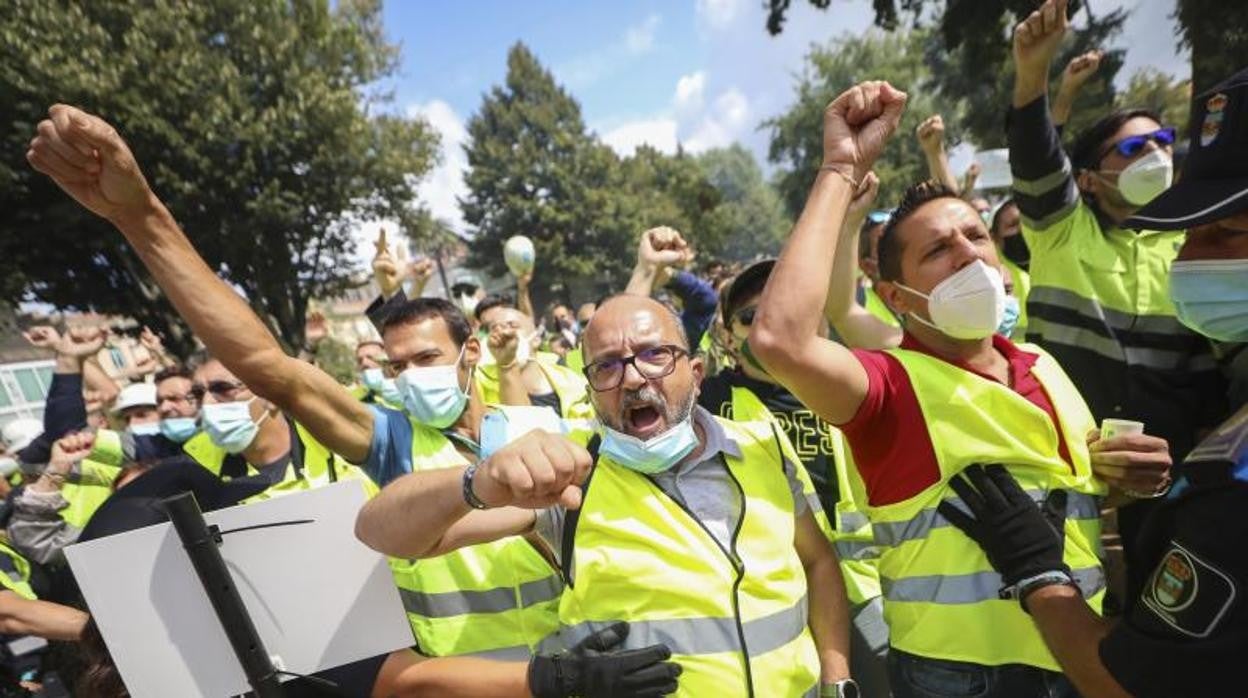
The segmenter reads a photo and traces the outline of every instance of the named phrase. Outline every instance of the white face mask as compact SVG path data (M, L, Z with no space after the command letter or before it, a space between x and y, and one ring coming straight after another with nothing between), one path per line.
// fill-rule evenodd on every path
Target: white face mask
M461 294L457 299L457 303L465 315L471 317L478 303L478 299L474 295Z
M930 294L924 294L897 282L897 286L927 300L930 322L911 312L910 317L955 339L968 340L982 339L996 333L1005 313L1006 295L1001 273L981 260L976 260L935 286Z
M1170 187L1173 180L1173 159L1158 147L1134 161L1118 173L1117 188L1125 201L1134 206L1143 206ZM1101 171L1106 174L1113 174L1113 171Z

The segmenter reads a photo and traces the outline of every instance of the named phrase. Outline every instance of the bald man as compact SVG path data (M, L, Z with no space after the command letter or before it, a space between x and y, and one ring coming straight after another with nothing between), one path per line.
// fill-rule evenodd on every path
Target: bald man
M549 407L564 419L575 420L591 419L594 415L585 378L578 372L557 364L557 355L537 352L540 339L532 318L515 308L500 307L491 310L488 323L483 319L483 329L491 336L498 334L515 335L516 341L496 341L492 346L493 362L480 364L473 376L483 400L490 404L504 404L503 395L527 394L530 405ZM498 345L498 351L493 351L493 345Z
M720 420L695 404L704 369L701 358L693 356L678 319L661 304L642 296L618 296L602 304L585 331L584 348L592 402L603 428L587 450L564 438L535 430L469 467L415 473L396 480L360 512L356 535L373 548L401 557L425 558L508 536L536 533L557 559L567 582L559 606L560 642L573 643L609 623L626 620L631 626L626 648L664 643L682 669L676 696L740 695L799 696L856 694L847 669L848 624L844 588L835 557L808 504L806 476L785 437L768 422L737 423Z

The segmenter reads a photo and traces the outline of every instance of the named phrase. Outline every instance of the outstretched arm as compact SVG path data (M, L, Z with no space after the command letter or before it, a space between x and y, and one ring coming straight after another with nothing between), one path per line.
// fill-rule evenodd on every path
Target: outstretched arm
M865 82L846 91L829 105L824 113L823 160L809 198L767 284L749 339L750 347L769 373L816 413L835 425L851 421L866 395L868 386L867 372L847 348L819 336L821 317L835 260L838 236L857 183L864 178L898 124L907 96L884 82Z
M867 213L878 191L878 176L868 172L851 204L845 221L842 225L836 249L825 312L828 321L844 345L851 348L878 349L895 347L901 342L901 330L889 325L873 315L857 302L857 264L860 229Z
M365 460L372 438L373 414L334 379L317 368L286 355L274 337L238 294L220 279L199 256L170 213L151 190L126 143L110 125L99 118L67 105L55 105L49 110L50 118L40 123L27 155L30 163L88 209L113 223L124 235L180 313L211 353L255 392L293 415L330 449L356 462Z

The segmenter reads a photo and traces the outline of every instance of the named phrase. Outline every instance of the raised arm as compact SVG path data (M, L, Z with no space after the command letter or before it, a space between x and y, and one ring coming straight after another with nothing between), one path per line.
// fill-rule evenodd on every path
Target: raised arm
M524 366L517 361L517 354L520 341L528 341L521 339L517 330L497 325L489 330L487 344L496 361L499 379L499 400L502 405L527 406L531 404L523 373Z
M435 556L466 546L527 532L535 521L533 510L560 504L568 508L579 508L582 483L592 462L588 452L565 438L535 430L501 448L477 466L472 479L471 492L490 509L477 511L468 505L463 490L465 467L417 472L403 476L388 485L360 511L356 524L356 536L371 548L396 557L419 558Z
M1026 228L1032 231L1043 231L1053 228L1076 208L1080 199L1071 167L1047 107L1047 88L1050 65L1067 30L1066 0L1048 0L1019 25L1014 32L1013 45L1016 73L1007 139L1013 182L1013 194Z
M627 294L650 296L655 286L664 283L667 278L667 270L671 267L688 262L692 257L692 251L679 232L666 226L661 226L643 232L639 240L637 258L633 273L625 290Z
M358 463L366 458L372 438L373 414L330 376L315 367L286 355L270 332L239 295L225 283L201 259L172 216L150 188L126 143L108 123L73 107L58 104L49 110L50 118L40 123L26 156L34 168L50 177L67 193L92 212L108 220L122 232L176 308L213 355L259 395L276 404L299 420L328 448Z
M857 302L858 252L861 225L878 192L878 178L873 172L867 174L851 204L845 221L842 225L836 248L825 311L826 318L844 345L851 348L880 349L896 347L901 341L901 330L882 321Z
M945 145L945 129L941 115L935 114L923 121L916 129L916 135L926 159L930 177L956 193L960 191L959 183L950 166Z
M1097 70L1104 53L1099 50L1092 50L1078 56L1071 60L1063 71L1058 90L1051 109L1051 118L1056 128L1061 129L1068 122L1072 112L1074 102L1083 86Z
M823 128L823 160L804 209L767 284L749 339L750 348L768 372L821 417L834 424L846 424L856 413L868 389L867 372L847 348L819 336L821 310L827 298L830 279L835 260L838 236L857 183L862 181L897 126L907 97L886 82L865 82L842 93L825 109Z
M530 287L532 279L532 271L516 277L517 287L517 309L526 315L536 323L537 318L531 298L530 293Z
M105 338L103 331L98 328L69 328L63 336L50 326L36 326L23 333L28 342L37 347L54 349L56 353L56 364L44 411L44 433L51 439L56 439L71 431L84 428L86 421L86 403L83 393L83 373L88 360L103 347Z

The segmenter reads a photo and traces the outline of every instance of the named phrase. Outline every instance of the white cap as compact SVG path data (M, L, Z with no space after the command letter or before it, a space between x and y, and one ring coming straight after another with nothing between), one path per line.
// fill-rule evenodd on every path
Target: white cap
M18 418L7 423L0 430L0 438L10 452L16 452L26 447L43 432L43 425L40 420L32 418Z
M154 384L146 383L133 383L122 389L113 407L114 412L119 413L128 408L142 406L157 407L156 388Z

